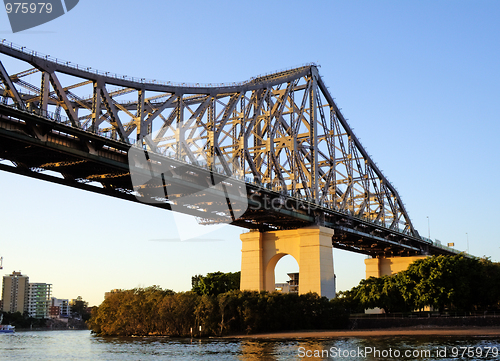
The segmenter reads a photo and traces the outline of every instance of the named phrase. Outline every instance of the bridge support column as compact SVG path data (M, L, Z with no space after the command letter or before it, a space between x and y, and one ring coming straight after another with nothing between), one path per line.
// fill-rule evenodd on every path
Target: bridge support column
M249 232L241 235L242 245L241 290L270 291L275 291L275 266L282 257L289 254L294 257L299 266L299 294L314 292L329 298L335 297L335 287L333 263L332 238L334 230L319 226L312 226L299 229L267 232Z
M406 270L410 264L416 260L428 257L424 255L416 255L418 256L398 257L391 257L387 258L383 257L379 258L373 258L365 259L366 271L366 280L370 277L381 277L387 275L392 275L402 271Z

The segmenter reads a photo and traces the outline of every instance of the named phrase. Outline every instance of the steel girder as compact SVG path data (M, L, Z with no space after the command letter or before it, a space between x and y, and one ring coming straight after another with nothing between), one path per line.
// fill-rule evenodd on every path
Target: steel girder
M3 41L0 45L0 90L3 102L24 111L28 111L54 119L79 129L131 145L135 144L147 149L188 163L203 164L224 174L235 174L245 180L279 193L310 202L420 239L410 220L399 195L367 153L349 126L326 87L314 64L254 78L240 83L199 85L164 83L115 75L51 58ZM16 72L9 73L6 68L16 68Z

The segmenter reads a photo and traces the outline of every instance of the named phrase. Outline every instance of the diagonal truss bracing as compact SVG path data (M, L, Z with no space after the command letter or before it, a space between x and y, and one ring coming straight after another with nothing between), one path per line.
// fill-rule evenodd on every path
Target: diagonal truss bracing
M412 236L418 236L398 194L363 148L334 101L314 64L255 78L241 83L209 85L192 85L165 83L125 77L102 72L43 56L4 42L0 44L0 94L4 103L45 116L64 120L70 126L146 149L190 163L202 164L221 173L233 173L251 183L257 183L269 189L293 197L304 199L330 209L353 215ZM15 60L25 67L8 74L10 63Z

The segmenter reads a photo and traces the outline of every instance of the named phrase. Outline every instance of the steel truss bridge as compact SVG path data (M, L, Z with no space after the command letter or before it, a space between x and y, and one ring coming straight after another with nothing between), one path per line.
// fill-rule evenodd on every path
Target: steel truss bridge
M168 159L172 171L163 178L163 187L175 184L187 194L206 188L206 177L223 179L231 175L231 183L243 189L248 208L242 208L238 218L232 217L238 206L236 201L230 213L210 212L210 201L183 207L182 212L196 216L205 223L227 222L241 227L263 231L289 229L318 224L335 229L333 247L374 256L400 256L420 254L453 254L458 252L421 237L415 229L397 191L385 177L355 136L326 87L314 64L256 77L244 82L224 84L179 84L127 77L82 66L50 57L3 40L0 44L0 169L6 171L171 210L179 194L166 196L161 200L150 190L158 186L133 187L128 156L132 145L148 151L152 163ZM180 175L174 170L191 165L191 171Z

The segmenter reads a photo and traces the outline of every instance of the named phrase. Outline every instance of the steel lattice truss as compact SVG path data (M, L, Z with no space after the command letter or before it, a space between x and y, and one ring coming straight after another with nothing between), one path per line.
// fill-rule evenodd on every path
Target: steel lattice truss
M130 144L138 144L149 150L191 163L202 164L226 174L236 174L251 183L257 183L286 195L312 201L325 207L368 220L413 236L417 235L398 194L363 148L336 105L314 64L255 78L245 82L229 84L186 85L136 79L97 71L41 55L3 42L0 46L0 52L4 54L0 64L0 90L4 103L10 103L20 109L40 114L89 132Z

